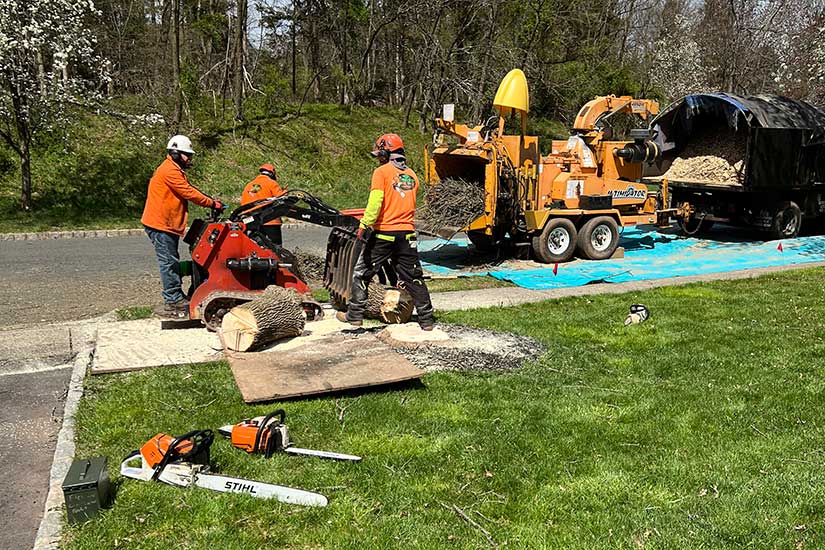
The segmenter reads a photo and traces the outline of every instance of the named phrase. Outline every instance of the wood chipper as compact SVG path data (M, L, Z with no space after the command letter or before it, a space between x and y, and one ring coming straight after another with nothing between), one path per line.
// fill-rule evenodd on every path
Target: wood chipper
M651 100L611 96L598 97L583 106L577 116L569 140L553 140L550 154L541 156L538 137L525 135L529 98L527 82L523 72L515 68L502 80L494 100L498 115L486 124L472 127L456 123L452 118L452 106L445 106L445 116L437 120L433 143L425 150L425 180L430 186L450 177L475 182L484 189L484 213L462 228L478 249L489 249L497 247L506 233L516 241L529 244L535 257L545 263L566 262L576 253L585 258L596 260L612 257L618 245L618 227L627 225L663 223L667 213L660 210L666 202L666 187L652 192L641 182L643 162L654 159L656 151L645 151L640 160L634 143L654 147L647 138L647 130L639 128L631 131L632 141L613 140L612 122L622 116L645 123L658 112L658 103ZM505 135L506 116L521 116L521 135Z

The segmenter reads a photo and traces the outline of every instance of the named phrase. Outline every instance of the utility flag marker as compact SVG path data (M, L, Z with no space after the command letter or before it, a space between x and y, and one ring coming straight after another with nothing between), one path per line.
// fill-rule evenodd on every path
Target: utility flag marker
M777 251L778 250L781 252L783 252L783 247L781 242L780 242L777 247Z
M553 269L553 274L556 275L557 275L558 269L558 263L555 263Z

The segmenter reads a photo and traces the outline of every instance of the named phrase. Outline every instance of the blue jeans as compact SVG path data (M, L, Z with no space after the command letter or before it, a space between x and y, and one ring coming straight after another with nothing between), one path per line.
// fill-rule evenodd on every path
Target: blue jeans
M186 300L182 288L180 272L178 245L180 236L144 226L145 231L154 247L159 267L161 280L163 287L162 295L165 303L170 304Z

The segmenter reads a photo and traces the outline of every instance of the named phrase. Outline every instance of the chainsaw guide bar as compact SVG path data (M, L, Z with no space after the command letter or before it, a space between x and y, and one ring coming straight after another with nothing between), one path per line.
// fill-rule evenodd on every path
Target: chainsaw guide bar
M281 502L306 506L323 507L328 504L327 498L322 494L284 486L209 473L209 449L213 440L212 432L207 430L186 433L176 438L162 433L156 435L140 449L129 454L121 464L120 473L125 477L143 481L159 481L170 485L182 487L195 486L220 492L239 493L262 499L275 499ZM130 465L140 460L140 467Z

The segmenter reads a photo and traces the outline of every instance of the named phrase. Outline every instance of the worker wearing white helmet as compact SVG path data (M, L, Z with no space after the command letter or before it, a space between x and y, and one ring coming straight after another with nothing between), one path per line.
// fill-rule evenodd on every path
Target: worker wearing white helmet
M204 194L189 183L185 171L191 166L194 153L190 139L183 135L175 135L168 141L166 158L156 170L149 183L146 203L141 221L150 240L155 248L163 289L162 293L164 306L158 313L168 316L185 316L188 309L188 302L182 290L179 262L178 240L185 233L189 200L202 207L220 210L224 208L221 202Z

